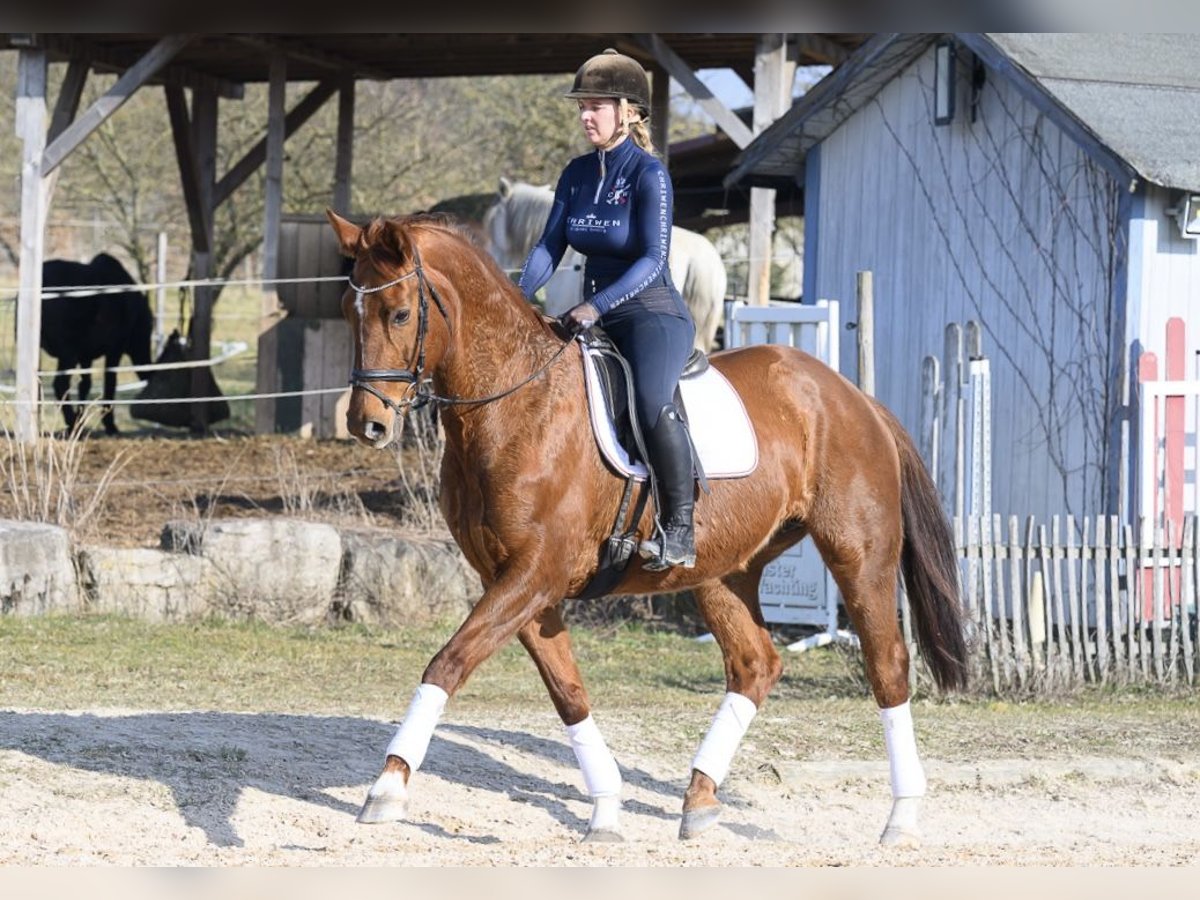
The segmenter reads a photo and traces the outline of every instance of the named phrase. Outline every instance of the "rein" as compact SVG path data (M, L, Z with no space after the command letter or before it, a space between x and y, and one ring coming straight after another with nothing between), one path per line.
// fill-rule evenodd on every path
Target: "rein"
M436 289L425 274L417 247L413 244L413 269L387 283L371 287L358 286L347 276L348 285L356 292L361 315L361 303L363 295L383 291L416 276L418 282L418 315L417 360L415 369L355 368L351 370L349 384L355 388L360 388L373 395L399 416L404 414L403 406L418 409L428 403L447 406L484 404L507 397L537 378L550 368L572 342L567 341L541 366L521 381L506 389L486 396L466 398L439 395L431 389L432 377L425 375L425 340L428 329L428 292L449 328L453 326L446 309ZM413 397L394 402L370 382L403 383L413 385Z

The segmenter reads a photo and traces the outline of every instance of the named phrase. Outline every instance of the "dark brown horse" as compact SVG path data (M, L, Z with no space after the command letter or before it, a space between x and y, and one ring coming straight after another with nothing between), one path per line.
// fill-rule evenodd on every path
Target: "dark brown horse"
M623 482L605 466L590 430L578 343L566 343L485 253L456 229L430 217L374 220L363 229L329 212L343 252L356 261L342 305L356 344L347 427L362 442L381 449L399 433L399 420L422 394L442 405L446 444L441 471L441 508L452 534L484 584L484 593L464 622L429 663L358 821L392 821L405 817L408 779L421 763L443 707L480 663L516 635L533 659L563 721L594 805L587 839L619 839L620 773L591 716L588 699L560 611L561 601L580 594L593 575L622 498ZM757 590L764 565L809 534L837 583L865 655L867 673L883 720L895 801L881 840L888 844L915 841L917 806L926 786L909 715L909 656L899 628L896 588L902 569L923 655L939 686L954 689L965 682L966 660L952 539L935 490L909 438L892 414L821 362L793 348L764 345L715 354L710 361L740 392L757 432L759 466L746 478L714 482L696 503L697 565L652 573L632 564L612 593L645 594L690 590L724 657L727 692L693 761L679 836L691 838L716 822L720 807L716 794L745 730L781 674L781 662L761 615ZM642 538L652 533L648 510L638 527Z

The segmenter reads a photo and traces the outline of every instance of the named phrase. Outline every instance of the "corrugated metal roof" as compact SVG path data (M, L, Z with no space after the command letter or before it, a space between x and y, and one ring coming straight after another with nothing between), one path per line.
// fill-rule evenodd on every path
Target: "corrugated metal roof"
M1048 98L1070 135L1078 139L1088 136L1144 179L1167 187L1200 188L1200 36L1191 34L1087 34L993 33L959 36L976 47L992 44L1010 65L1004 73L1027 82L1026 86ZM806 151L849 117L939 35L877 35L815 87L784 116L751 143L737 159L725 183L772 185L801 172Z

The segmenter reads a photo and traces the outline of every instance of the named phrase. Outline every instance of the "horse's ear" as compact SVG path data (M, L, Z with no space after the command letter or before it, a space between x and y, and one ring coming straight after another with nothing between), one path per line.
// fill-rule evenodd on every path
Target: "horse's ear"
M504 176L500 176L498 192L501 199L508 199L512 192L513 187L511 180Z
M326 214L337 236L341 253L345 256L352 258L356 256L358 244L362 231L360 227L341 217L327 207Z

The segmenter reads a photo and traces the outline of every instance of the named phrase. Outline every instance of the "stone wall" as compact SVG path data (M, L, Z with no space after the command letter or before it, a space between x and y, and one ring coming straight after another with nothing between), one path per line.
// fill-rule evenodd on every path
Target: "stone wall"
M209 616L257 620L275 624L318 624L343 620L392 626L466 614L482 592L480 580L451 541L404 539L380 530L342 530L326 524L282 518L167 523L159 549L120 549L86 545L74 546L65 530L46 524L0 520L0 612L19 615L90 612L123 614L152 621L175 622Z

